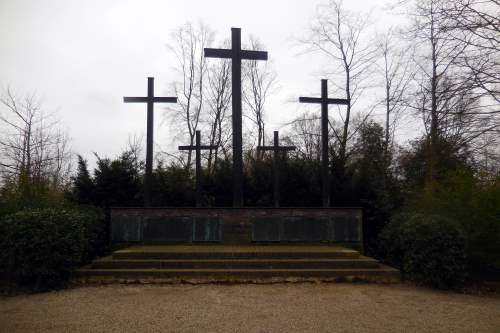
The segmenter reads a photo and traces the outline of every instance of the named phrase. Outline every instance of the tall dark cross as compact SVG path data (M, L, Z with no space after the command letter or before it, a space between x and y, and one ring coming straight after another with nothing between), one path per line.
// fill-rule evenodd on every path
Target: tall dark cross
M339 104L348 105L350 101L347 99L336 99L328 98L328 84L326 79L321 80L321 98L307 97L299 97L299 103L312 103L321 104L321 135L322 163L321 167L322 173L322 203L324 207L328 207L330 204L330 185L328 165L328 127L329 123L328 118L328 104Z
M241 28L232 28L232 49L217 49L205 48L204 52L205 57L214 58L224 58L232 60L232 120L233 142L233 206L238 207L243 206L243 167L242 144L242 93L241 70L241 62L243 59L250 60L268 60L268 52L243 50L241 48Z
M147 138L146 161L146 169L144 185L144 206L147 207L151 206L151 194L152 176L153 154L153 142L154 120L154 103L177 103L177 97L154 97L154 77L148 77L148 92L146 97L124 97L124 103L147 103Z
M279 166L278 164L280 152L286 153L288 151L296 150L296 146L279 146L279 135L278 131L274 131L274 146L258 146L256 150L265 151L274 151L273 162L273 170L274 176L273 183L274 205L277 209L280 205L280 200L279 181L280 177L279 172Z
M178 149L181 150L194 150L196 153L195 160L196 158L195 172L196 192L195 196L196 200L196 207L200 207L202 202L201 193L201 150L206 150L215 149L219 146L201 145L201 132L196 130L196 141L195 146L179 146Z

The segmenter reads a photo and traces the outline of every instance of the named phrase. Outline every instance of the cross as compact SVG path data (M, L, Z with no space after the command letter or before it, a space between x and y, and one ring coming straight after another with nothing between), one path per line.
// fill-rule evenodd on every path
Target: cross
M278 131L274 131L274 146L258 146L256 150L263 151L274 151L273 162L274 179L273 183L274 201L274 205L277 209L280 206L279 201L280 201L279 182L279 177L280 179L279 173L278 160L280 152L285 152L294 150L297 148L294 146L279 146L279 135Z
M201 131L196 131L196 142L195 146L179 146L178 149L181 150L188 150L196 152L196 161L195 172L196 192L195 196L196 200L196 207L200 207L202 202L201 197L201 150L206 150L215 149L219 146L201 145Z
M232 121L233 143L233 206L238 207L243 206L243 168L242 145L242 98L241 75L241 62L243 59L250 60L268 60L268 52L260 51L241 50L241 28L232 28L232 49L217 49L205 48L204 53L205 57L212 58L224 58L232 60Z
M146 159L146 168L144 186L144 207L151 207L152 163L153 165L153 142L154 120L154 103L177 103L177 97L154 97L154 77L148 77L148 92L147 97L124 97L124 103L147 103L147 136Z
M349 99L336 99L328 98L328 82L325 78L321 82L321 98L307 97L299 97L299 103L312 103L321 104L321 143L322 157L321 159L322 163L321 167L322 173L322 201L323 207L329 207L330 203L330 188L328 164L328 104L338 104L349 105L350 101Z

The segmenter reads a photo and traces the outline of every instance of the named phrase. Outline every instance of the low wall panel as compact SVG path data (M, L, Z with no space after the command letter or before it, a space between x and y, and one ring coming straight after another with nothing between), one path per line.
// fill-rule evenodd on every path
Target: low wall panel
M360 208L110 208L112 242L119 242L164 243L175 242L215 242L241 244L256 242L321 242L362 243L362 212Z

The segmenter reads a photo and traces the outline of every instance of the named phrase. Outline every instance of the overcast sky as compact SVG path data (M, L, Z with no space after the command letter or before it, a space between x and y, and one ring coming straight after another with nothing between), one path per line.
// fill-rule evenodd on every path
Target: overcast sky
M166 47L171 32L187 21L202 21L216 31L216 41L230 38L230 27L242 27L242 38L244 43L252 33L266 46L270 58L277 71L280 89L273 95L268 104L266 130L270 131L281 128L283 124L305 110L302 105L288 102L302 95L319 94L324 63L319 56L312 54L298 55L300 48L296 47L296 37L303 36L320 0L254 0L250 1L222 0L199 1L189 0L170 1L54 0L0 0L0 87L9 86L19 93L36 93L42 99L44 108L49 111L57 110L62 122L71 135L73 151L93 160L92 151L104 156L114 156L125 148L129 134L143 134L145 130L145 104L123 104L122 96L142 96L146 94L147 76L155 77L156 95L165 95L174 75L172 59ZM381 11L386 0L345 0L346 7L356 10L370 11L375 22L375 28L381 30L398 20ZM170 144L167 132L172 130L158 121L154 141L174 153L176 147ZM157 120L161 120L162 108L156 107Z

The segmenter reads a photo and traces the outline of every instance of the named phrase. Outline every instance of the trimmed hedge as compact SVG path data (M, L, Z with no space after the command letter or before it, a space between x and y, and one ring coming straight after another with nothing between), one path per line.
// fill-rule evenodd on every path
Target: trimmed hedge
M39 290L43 290L62 286L69 276L72 270L82 264L89 261L104 250L105 244L105 227L103 214L96 210L56 209L23 210L3 217L0 221L0 261L1 269L17 284Z
M401 269L404 277L414 281L418 284L441 289L459 288L466 281L466 241L456 222L450 219L437 215L415 214L401 214L394 218L381 233L381 244L387 260Z

